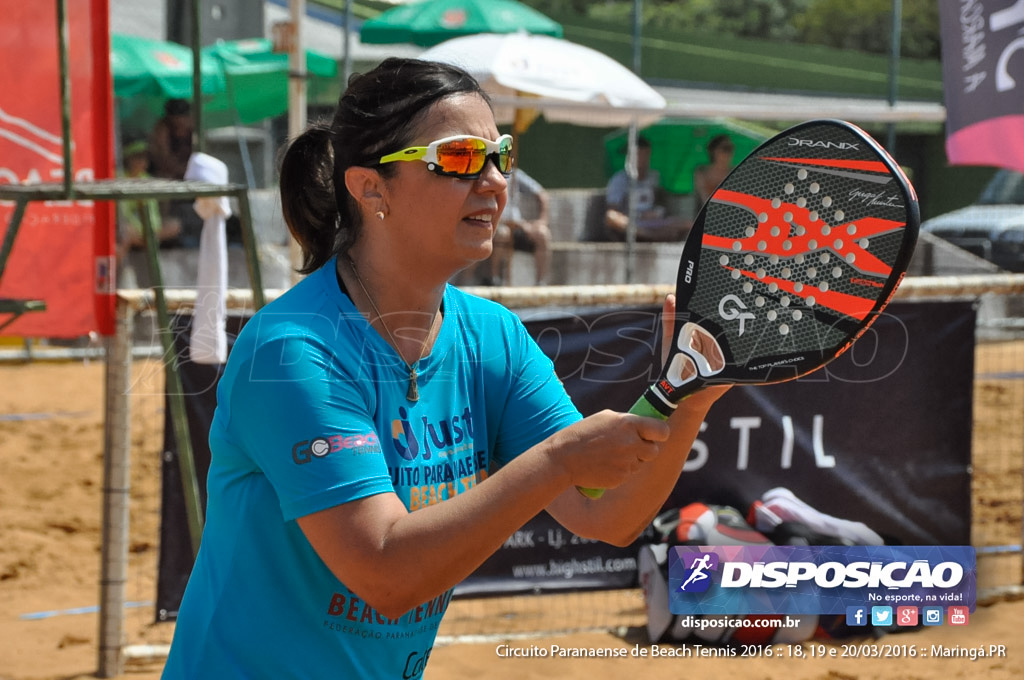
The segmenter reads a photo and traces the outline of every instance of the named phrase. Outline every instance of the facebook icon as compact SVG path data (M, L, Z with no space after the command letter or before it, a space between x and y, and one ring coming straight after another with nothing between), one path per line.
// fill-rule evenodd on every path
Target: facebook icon
M849 626L866 626L868 622L867 608L864 606L848 606L846 609L846 624Z

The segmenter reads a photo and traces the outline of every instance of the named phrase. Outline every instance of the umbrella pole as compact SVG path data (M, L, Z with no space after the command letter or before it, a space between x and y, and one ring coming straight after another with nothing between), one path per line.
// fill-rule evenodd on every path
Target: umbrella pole
M191 19L191 36L193 64L192 82L193 86L193 107L194 133L195 137L194 144L194 150L198 152L204 152L205 146L205 138L202 113L201 43L200 32L200 21L201 15L200 0L192 0L191 5L192 14Z
M289 86L288 129L289 139L294 139L304 132L307 122L306 68L302 24L306 7L305 0L289 0L291 31L292 39L289 46ZM292 283L297 283L300 277L295 272L302 267L302 255L301 250L294 238L290 238L290 259L292 266Z
M626 230L625 269L625 283L632 284L635 274L635 261L636 257L635 248L639 214L637 202L638 184L637 151L638 125L637 120L634 116L629 126L627 154L625 166L628 179L628 222Z
M235 93L233 85L233 79L228 66L222 55L218 52L216 56L220 63L224 75L226 95L233 114L233 120L236 128L239 148L246 180L246 186L251 190L256 188L253 168L245 135L240 130L243 126L235 97Z
M65 198L73 198L74 194L73 184L72 147L71 101L70 92L71 87L68 49L69 27L66 6L66 0L58 0L57 7L58 50L59 65L62 144L63 182Z
M353 16L352 0L345 0L344 39L344 59L343 80L341 84L342 92L346 89L353 70L351 48L351 35Z

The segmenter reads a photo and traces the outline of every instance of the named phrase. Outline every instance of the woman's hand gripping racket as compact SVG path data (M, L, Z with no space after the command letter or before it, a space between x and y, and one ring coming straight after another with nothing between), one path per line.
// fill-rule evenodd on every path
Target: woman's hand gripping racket
M898 165L872 138L855 126L842 121L820 120L796 125L765 142L733 169L700 211L683 249L676 286L678 318L670 351L660 377L630 409L631 413L667 419L684 398L710 384L765 384L792 380L822 367L840 355L874 322L891 298L905 272L918 236L920 218L916 194ZM599 498L603 489L579 489L586 497Z

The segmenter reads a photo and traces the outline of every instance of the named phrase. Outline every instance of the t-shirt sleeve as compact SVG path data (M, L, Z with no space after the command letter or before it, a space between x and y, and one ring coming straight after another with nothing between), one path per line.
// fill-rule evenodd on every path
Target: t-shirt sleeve
M333 359L330 346L306 336L280 337L259 345L240 366L227 393L220 396L229 406L228 425L230 436L275 489L285 519L294 519L335 505L393 490L372 415L375 408L375 394L353 374L347 374L343 363Z
M582 418L557 375L552 360L546 356L518 318L512 317L509 321L509 379L493 455L498 465L504 464L526 450Z
M606 200L608 207L612 208L623 207L625 203L628 187L628 179L625 171L619 171L611 177L606 188Z
M517 190L531 197L539 197L544 191L543 186L524 171L518 170L516 176Z

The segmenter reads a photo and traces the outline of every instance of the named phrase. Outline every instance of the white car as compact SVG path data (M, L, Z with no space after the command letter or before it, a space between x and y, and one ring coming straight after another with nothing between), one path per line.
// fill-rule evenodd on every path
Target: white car
M1006 270L1018 272L1024 271L1024 174L1007 170L999 170L985 187L976 202L963 208L922 222L922 229L944 239L985 259Z

